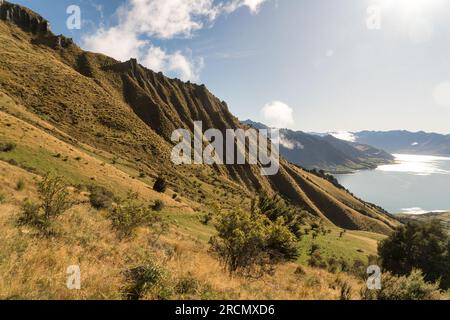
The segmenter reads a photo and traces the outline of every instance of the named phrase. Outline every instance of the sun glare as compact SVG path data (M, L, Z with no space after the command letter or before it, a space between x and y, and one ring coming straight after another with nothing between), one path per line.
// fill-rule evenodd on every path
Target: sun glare
M442 4L443 0L379 0L379 2L383 8L388 9L394 10L401 14L408 16L415 16L419 14L426 13L434 9L439 8L440 4Z

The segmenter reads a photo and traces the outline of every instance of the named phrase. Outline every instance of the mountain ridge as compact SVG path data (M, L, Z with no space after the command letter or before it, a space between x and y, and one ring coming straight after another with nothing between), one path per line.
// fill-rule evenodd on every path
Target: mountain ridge
M310 170L315 169L323 170L334 173L339 173L364 169L374 169L379 165L393 163L394 157L386 152L375 148L368 145L345 141L336 138L331 135L325 135L321 136L288 129L280 129L281 142L280 149L281 154L290 162ZM269 127L261 123L246 120L242 122L258 129L265 129Z
M169 139L173 130L183 128L192 132L192 121L202 121L206 127L221 130L243 128L235 116L229 112L227 104L211 94L205 86L168 78L143 67L134 59L124 62L99 54L83 51L69 39L62 36L56 36L48 30L34 34L27 23L35 18L28 8L17 14L21 19L2 19L0 26L1 45L0 78L1 90L15 101L68 135L67 140L74 145L85 144L120 157L133 164L139 171L153 177L164 174L173 188L183 192L187 198L209 209L218 205L223 209L237 207L231 199L224 201L222 194L228 190L241 197L242 206L261 190L282 195L291 202L340 227L357 230L365 230L388 234L399 223L374 207L366 204L321 178L294 166L282 159L280 171L276 176L261 177L258 166L192 166L175 167L170 160L170 154L173 144ZM10 7L10 3L4 2L1 7Z

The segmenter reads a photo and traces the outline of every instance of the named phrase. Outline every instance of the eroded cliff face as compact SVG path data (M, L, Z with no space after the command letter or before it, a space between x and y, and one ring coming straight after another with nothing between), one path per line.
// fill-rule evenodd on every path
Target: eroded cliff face
M28 9L18 5L7 2L3 0L0 0L0 19L14 23L25 30L34 33L46 33L50 32L50 25L48 21L41 16Z

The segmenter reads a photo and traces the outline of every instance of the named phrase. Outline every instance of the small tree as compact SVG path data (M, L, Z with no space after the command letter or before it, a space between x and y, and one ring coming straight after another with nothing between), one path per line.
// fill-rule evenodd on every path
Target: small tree
M161 176L156 179L156 180L153 187L153 190L159 192L159 193L163 193L166 191L167 187L167 183L165 178Z
M378 249L383 268L391 272L395 275L409 275L415 269L422 270L426 281L432 282L441 281L441 288L446 289L450 288L450 239L447 234L443 229L439 221L433 221L429 223L410 223L397 229L390 237L381 242Z
M236 211L228 214L221 214L218 218L218 222L216 226L218 235L210 240L211 247L211 251L217 255L224 265L226 270L230 273L240 272L242 274L248 276L260 276L264 273L272 271L273 265L279 262L296 260L298 256L297 238L284 225L284 220L279 220L274 224L265 216L260 214Z
M273 222L277 221L278 218L283 218L285 224L294 235L298 238L300 238L302 233L301 230L305 223L302 218L308 215L306 212L294 207L290 206L278 195L269 196L266 192L261 192L256 202L255 199L252 204L252 211L265 215L267 218Z
M67 190L68 186L64 179L58 176L54 176L47 174L38 185L38 192L41 204L36 204L27 200L23 203L19 219L19 225L30 225L35 227L42 233L48 236L53 234L52 226L55 220L63 213L70 208L72 204L69 200L69 194Z

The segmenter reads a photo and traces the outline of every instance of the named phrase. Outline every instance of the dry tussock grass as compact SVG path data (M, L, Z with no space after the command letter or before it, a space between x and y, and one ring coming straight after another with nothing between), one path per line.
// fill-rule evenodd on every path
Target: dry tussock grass
M19 205L25 196L15 191L13 181L20 177L24 179L26 187L22 192L30 197L35 197L35 176L18 168L0 162L0 181L8 195L7 203L0 205L0 231L0 299L122 299L127 282L124 271L150 263L156 263L164 268L166 276L163 282L164 289L167 293L161 297L161 289L147 293L143 298L150 299L160 298L203 299L339 299L340 288L336 283L337 276L345 279L354 289L355 297L362 283L346 275L338 276L324 271L303 267L305 274L296 275L297 264L287 264L278 267L272 277L268 275L258 279L249 279L226 274L216 259L207 253L207 245L179 230L177 226L172 225L169 232L156 241L151 230L144 228L140 230L135 238L121 241L113 231L105 212L93 210L88 204L79 204L68 210L58 221L59 236L52 238L42 238L35 235L32 230L24 227L18 228L16 224ZM67 276L66 271L69 265L79 265L81 270L82 290L67 290L66 285ZM193 278L197 285L195 291L188 294L177 292L177 284L187 277Z

